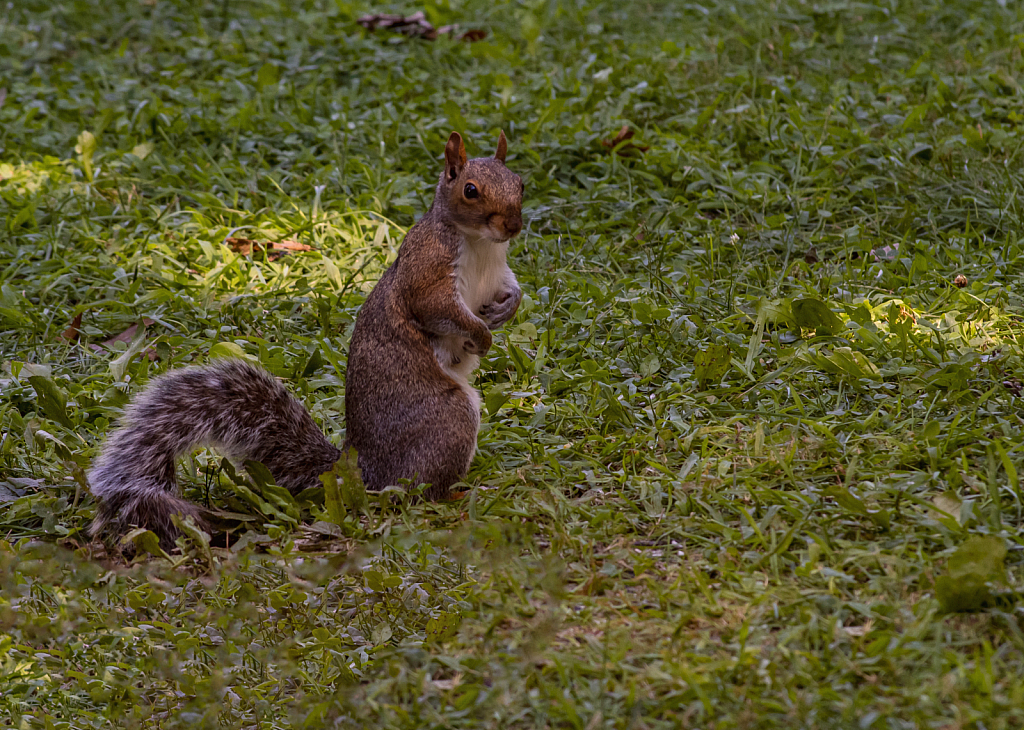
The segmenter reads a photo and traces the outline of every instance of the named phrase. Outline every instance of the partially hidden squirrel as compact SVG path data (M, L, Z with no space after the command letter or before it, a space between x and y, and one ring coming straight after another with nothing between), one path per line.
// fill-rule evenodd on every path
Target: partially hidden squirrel
M445 163L430 210L407 232L397 257L368 296L358 314L350 346L345 388L346 448L354 447L366 488L376 491L404 480L429 485L424 495L434 500L449 497L451 485L465 477L475 450L480 417L480 398L468 379L492 344L491 331L513 318L523 294L505 258L510 240L521 231L522 179L504 165L508 143L502 131L494 157L467 160L463 138L453 131L445 147ZM262 462L281 486L294 493L319 484L319 479L343 454L322 433L303 406L270 374L241 360L222 360L206 366L188 367L156 378L126 409L118 429L108 437L87 476L99 506L92 534L124 534L135 526L151 529L166 547L179 535L171 515L190 515L202 525L202 509L179 496L175 476L175 460L200 445L213 446L233 460Z

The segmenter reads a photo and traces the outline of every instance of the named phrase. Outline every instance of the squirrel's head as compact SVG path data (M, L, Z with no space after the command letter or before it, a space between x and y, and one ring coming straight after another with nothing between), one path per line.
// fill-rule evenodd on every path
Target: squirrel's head
M493 157L467 159L462 136L453 131L445 147L445 166L437 190L437 201L444 205L452 221L464 234L499 242L508 241L520 232L522 225L522 199L524 186L520 176L510 171L504 164L507 150L507 142L503 132L500 133L497 149Z

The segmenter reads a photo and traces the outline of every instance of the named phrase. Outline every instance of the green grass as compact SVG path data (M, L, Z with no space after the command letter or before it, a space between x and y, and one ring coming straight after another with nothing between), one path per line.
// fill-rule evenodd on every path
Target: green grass
M1024 13L1016 3L920 0L865 2L670 2L437 0L387 8L489 31L484 42L426 41L361 30L354 19L369 7L343 2L13 2L0 24L0 457L0 725L21 728L140 727L649 728L1012 728L1024 726L1024 615L1015 602L1022 577L1022 492L1021 227ZM82 474L126 401L155 373L208 359L211 349L242 351L284 379L335 442L342 443L344 358L358 306L430 199L450 130L466 134L472 156L491 153L500 128L510 136L509 166L526 180L525 227L510 256L526 295L518 316L499 335L478 376L486 411L466 502L434 505L372 496L329 524L317 493L290 503L200 451L181 465L189 497L234 515L235 546L184 539L181 554L124 565L110 561L85 533L95 508ZM263 241L297 240L316 249L280 257L238 255L222 242L231 236ZM103 345L147 317L145 338ZM638 148L604 146L627 124ZM60 336L81 313L78 339Z

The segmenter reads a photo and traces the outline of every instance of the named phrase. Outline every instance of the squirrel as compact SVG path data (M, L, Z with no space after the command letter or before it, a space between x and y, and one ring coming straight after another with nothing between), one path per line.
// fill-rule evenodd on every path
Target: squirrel
M491 332L513 318L523 295L506 259L509 243L522 229L523 180L504 165L508 142L501 131L495 156L468 160L462 137L453 131L445 147L445 162L432 206L408 232L395 259L368 296L358 313L350 345L345 387L346 451L353 447L366 488L375 492L404 479L427 486L425 497L437 500L450 498L452 485L465 477L475 451L480 419L480 397L468 379L492 344ZM314 485L344 454L325 437L301 403L267 371L240 360L225 360L202 366L192 366L158 377L128 405L117 429L107 439L87 476L92 492L100 504L90 532L95 536L143 527L153 531L165 547L172 547L179 532L171 516L190 516L202 526L202 509L179 496L174 475L176 458L203 444L215 447L233 460L263 462L278 484L294 494Z

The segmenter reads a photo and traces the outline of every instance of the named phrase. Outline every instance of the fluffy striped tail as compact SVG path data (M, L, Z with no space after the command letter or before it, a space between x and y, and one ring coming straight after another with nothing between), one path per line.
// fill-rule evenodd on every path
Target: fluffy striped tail
M200 508L178 496L175 474L175 459L200 446L213 446L235 461L250 459L263 463L281 486L294 493L319 484L318 476L331 468L341 453L321 432L303 406L270 373L239 360L222 360L210 365L185 368L155 379L126 409L119 428L109 436L88 474L91 491L99 499L99 510L91 529L93 536L105 533L123 534L136 526L152 530L166 547L172 546L179 532L171 520L172 514L191 515L199 520Z

